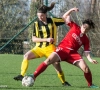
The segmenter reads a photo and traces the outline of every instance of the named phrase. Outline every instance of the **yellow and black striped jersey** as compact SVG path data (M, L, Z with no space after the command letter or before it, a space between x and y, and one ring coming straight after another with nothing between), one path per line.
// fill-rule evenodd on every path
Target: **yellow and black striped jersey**
M57 30L57 26L64 24L64 20L61 18L47 18L47 24L46 25L41 21L38 19L35 23L34 21L34 25L33 36L35 36L39 38L54 38L55 42L52 43L53 44L57 43L56 42L56 36ZM47 42L38 42L37 41L36 46L41 47L45 47L51 44L51 43Z

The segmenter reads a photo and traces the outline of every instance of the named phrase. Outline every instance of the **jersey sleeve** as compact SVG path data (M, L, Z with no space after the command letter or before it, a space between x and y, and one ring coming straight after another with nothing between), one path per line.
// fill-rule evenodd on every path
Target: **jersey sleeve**
M71 22L67 24L70 28L74 26L79 26L77 24L72 21Z
M84 45L84 51L86 52L90 52L90 46L89 39L87 37L86 35L84 39L85 41L83 45Z
M36 36L36 34L35 23L32 23L29 28L29 29L32 33L32 36Z
M33 36L34 36L38 37L39 35L39 31L38 22L34 22L32 29L33 28L32 32L33 30Z
M33 24L31 29L32 33L33 36L37 36L36 35L35 25Z
M56 26L59 26L65 24L63 19L61 18L52 18L52 19Z

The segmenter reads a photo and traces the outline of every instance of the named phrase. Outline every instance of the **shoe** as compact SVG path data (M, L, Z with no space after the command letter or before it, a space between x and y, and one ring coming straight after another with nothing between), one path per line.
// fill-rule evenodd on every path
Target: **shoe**
M90 86L88 87L92 88L99 88L99 87L93 84Z
M65 82L61 84L64 86L72 86L67 82Z
M24 76L20 75L17 76L12 79L19 81L23 81L22 80Z
M33 74L29 74L26 76L29 76L33 78L35 82L34 74L33 76Z
M31 74L26 75L29 76L33 78L35 77L33 76L35 75Z

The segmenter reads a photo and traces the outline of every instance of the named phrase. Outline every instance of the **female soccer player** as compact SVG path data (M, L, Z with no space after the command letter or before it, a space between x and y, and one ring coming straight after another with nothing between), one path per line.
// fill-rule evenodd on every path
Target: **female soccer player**
M89 40L86 34L88 31L94 28L94 22L93 24L92 20L88 19L84 20L81 27L76 24L75 22L71 21L70 16L71 12L76 11L77 13L78 9L79 8L74 7L76 8L72 8L65 13L62 18L63 18L67 26L68 25L70 27L69 31L64 38L60 43L55 51L55 52L52 53L45 61L41 63L34 73L33 77L34 79L35 80L37 76L43 72L49 65L55 62L65 61L76 66L81 69L84 73L84 76L88 84L88 87L93 88L99 88L99 87L94 85L92 82L92 75L90 70L88 66L84 60L83 59L81 55L77 52L79 48L83 45L85 53L85 54L87 58L91 63L95 64L99 63L97 61L92 59L90 56L90 49Z
M37 12L38 19L37 20L34 24L33 24L31 29L35 31L33 31L32 41L36 43L36 45L33 49L28 51L24 56L24 57L21 67L21 74L15 77L13 78L18 81L19 80L21 81L25 74L29 64L29 60L37 58L39 58L43 57L43 56L47 58L56 48L55 43L56 45L56 38L57 26L64 24L64 20L61 18L48 18L47 16L47 12L53 9L55 4L56 3L53 3L49 6L51 7L48 7L44 5L39 8ZM60 79L62 83L62 85L66 86L70 86L70 84L69 83L65 81L65 78L62 70L60 66L60 63L57 62L53 64L54 67L58 74L58 76Z

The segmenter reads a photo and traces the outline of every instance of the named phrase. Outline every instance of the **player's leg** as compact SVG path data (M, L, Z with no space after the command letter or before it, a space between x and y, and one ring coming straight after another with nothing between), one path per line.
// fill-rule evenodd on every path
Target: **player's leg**
M75 65L81 69L84 73L85 79L87 80L88 84L88 86L91 86L92 84L92 76L91 72L89 68L85 62L84 60L81 60L75 63Z
M65 82L65 77L61 67L60 62L56 62L52 65L54 66L56 71L58 75L58 77L62 83L63 86L71 86L66 80Z
M34 79L36 79L36 77L46 70L47 67L51 64L56 63L54 62L59 62L59 58L57 54L53 52L47 59L38 66L34 73Z
M31 50L27 52L24 56L24 58L21 65L21 75L24 76L26 72L29 65L29 60L36 58L36 56Z
M92 77L91 72L89 68L85 62L82 58L80 54L77 52L73 52L75 53L71 53L69 56L68 62L69 60L71 64L73 64L81 69L84 73L85 78L87 81L89 86L92 85Z
M88 66L84 60L81 60L75 63L75 65L81 69L84 73L84 76L87 82L89 87L92 88L99 88L99 87L94 85L92 82L92 75L90 70Z
M73 52L69 54L68 60L65 60L68 62L72 64L73 64L79 68L84 72L84 76L87 82L89 87L91 87L93 85L94 88L96 86L92 84L92 75L90 70L86 63L78 52L74 51L75 52L71 51ZM97 85L96 87L98 88Z
M14 76L14 80L20 80L20 82L23 78L26 72L29 65L29 60L39 57L39 55L35 53L37 52L38 54L39 50L38 48L33 48L33 49L27 52L24 56L24 58L21 65L21 74L15 77ZM40 53L40 55L41 55L41 54Z
M62 83L62 85L67 86L72 86L67 82L65 81L65 77L63 71L62 70L59 62L55 62L53 65L58 75L58 77ZM49 46L44 49L45 55L47 57L51 56L49 55L57 48L53 45L51 45Z

